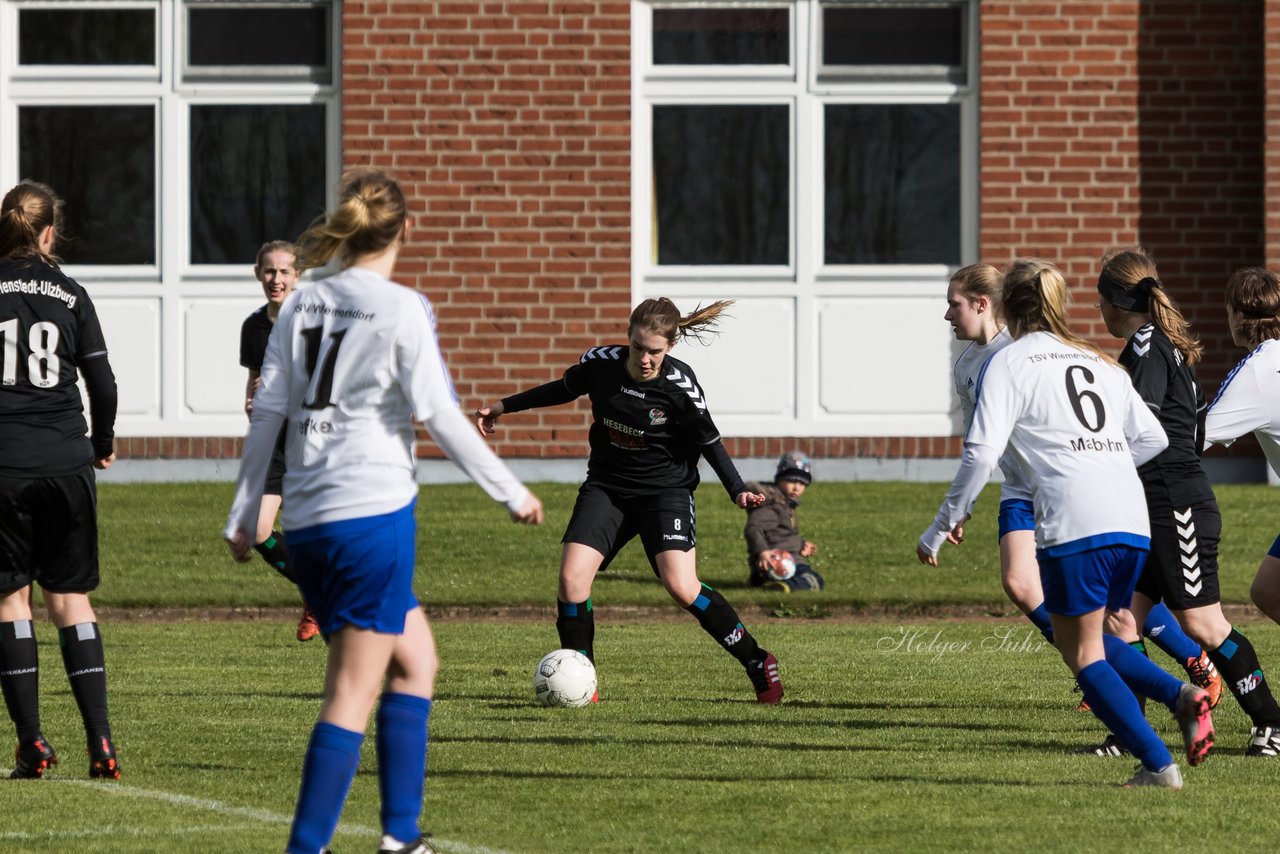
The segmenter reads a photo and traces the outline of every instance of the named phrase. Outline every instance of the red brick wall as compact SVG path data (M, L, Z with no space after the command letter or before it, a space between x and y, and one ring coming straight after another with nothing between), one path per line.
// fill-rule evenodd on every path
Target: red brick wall
M998 265L1022 254L1054 260L1074 285L1074 320L1104 346L1116 348L1093 308L1098 259L1108 247L1141 244L1155 254L1164 283L1208 348L1199 375L1210 393L1241 354L1230 345L1222 309L1222 288L1232 270L1264 261L1263 98L1263 4L1223 3L1213 0L1143 0L1139 2L982 2L981 111L981 258Z
M588 345L621 338L630 308L630 8L626 0L577 2L392 1L343 3L343 145L345 166L373 164L393 170L413 201L412 237L397 267L397 277L425 291L437 307L440 339L465 411L559 375ZM494 447L506 456L583 456L587 424L585 405L529 414L501 429Z

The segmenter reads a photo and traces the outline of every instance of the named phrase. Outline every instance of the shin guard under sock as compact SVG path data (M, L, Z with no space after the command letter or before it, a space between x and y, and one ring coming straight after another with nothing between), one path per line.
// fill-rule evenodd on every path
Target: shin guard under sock
M1252 644L1233 627L1229 635L1217 649L1208 651L1209 657L1220 673L1226 686L1255 726L1280 727L1280 710L1265 678Z
M411 695L387 692L383 694L376 713L376 747L381 808L380 817L383 832L402 842L412 841L420 836L418 821L423 804L428 736L427 724L432 704L430 699Z
M1162 602L1154 604L1142 627L1142 634L1150 639L1155 645L1181 665L1185 666L1187 659L1198 659L1202 653L1198 643L1186 635L1178 621Z
M258 552L262 558L282 576L292 583L296 583L287 550L282 535L273 530L263 542L254 545L254 550Z
M15 725L19 741L25 743L36 737L40 731L40 723L38 697L38 655L32 620L17 621L0 623L0 684L8 712Z
M557 601L557 617L556 626L561 648L577 650L594 663L594 619L591 599L589 598L583 603L572 603Z
M74 698L80 711L87 736L91 739L96 736L110 738L106 673L102 640L96 622L85 622L64 628L59 631L59 640L64 665Z
M290 854L311 854L324 850L335 830L352 781L358 767L363 735L323 721L314 726L304 759L299 795L287 849Z
M1078 672L1077 679L1093 714L1106 725L1148 770L1159 771L1171 764L1173 760L1169 750L1144 718L1130 689L1108 660L1094 662ZM1158 670L1149 660L1137 655L1124 642L1117 639L1118 643L1131 653L1137 659Z
M1134 646L1112 635L1103 634L1103 638L1106 661L1134 694L1160 702L1172 711L1175 707L1182 682L1171 675L1152 662L1146 655L1137 651Z
M757 643L741 622L736 612L720 593L703 583L700 595L686 609L697 618L703 629L709 634L726 650L745 666L753 660L764 656Z

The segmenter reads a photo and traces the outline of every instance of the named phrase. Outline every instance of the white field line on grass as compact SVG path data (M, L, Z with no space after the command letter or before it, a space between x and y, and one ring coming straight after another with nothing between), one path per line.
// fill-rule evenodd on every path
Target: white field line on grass
M288 826L293 817L262 809L234 806L218 801L174 793L133 787L116 782L67 779L55 779L44 782L84 787L131 798L156 800L175 805L208 811L223 815L249 819L261 823ZM99 827L91 830L41 833L9 832L0 833L0 840L26 840L71 838L92 835L101 837L105 830ZM434 847L460 854L513 854L504 850L472 845L463 842L433 837L431 841ZM335 834L380 837L380 829L340 822ZM204 830L221 831L244 828L228 825L207 825L203 827L188 827L181 830L184 835ZM158 831L150 833L132 827L123 835L141 836L171 834L175 831ZM7 779L10 769L0 769L0 774ZM121 835L121 830L117 828L110 832L114 835Z

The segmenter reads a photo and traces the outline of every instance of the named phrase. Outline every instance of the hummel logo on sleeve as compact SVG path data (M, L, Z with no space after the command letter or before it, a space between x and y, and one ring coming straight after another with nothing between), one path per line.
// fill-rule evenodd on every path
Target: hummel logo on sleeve
M1133 343L1132 348L1136 356L1145 356L1149 352L1150 346L1150 342L1153 331L1152 325L1146 325L1136 332L1133 337Z
M598 359L606 359L615 360L620 358L624 348L619 345L609 346L593 347L586 351L580 358L580 363L584 363L591 360Z
M673 381L675 385L685 391L699 411L706 411L706 405L700 388L689 378L677 369L673 369L671 373L666 376L666 379Z

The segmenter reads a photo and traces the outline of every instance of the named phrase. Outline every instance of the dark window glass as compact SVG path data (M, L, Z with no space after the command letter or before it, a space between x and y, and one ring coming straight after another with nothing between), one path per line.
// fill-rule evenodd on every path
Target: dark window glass
M191 264L251 264L261 243L274 239L294 240L325 207L325 109L323 105L216 105L190 108L190 226Z
M156 168L154 107L148 106L79 106L71 107L23 106L18 111L19 175L50 185L65 201L65 232L57 251L66 263L105 264L155 264Z
M47 9L19 9L19 63L23 65L155 65L155 12L149 9Z
M188 65L193 67L264 66L306 66L327 69L330 49L329 10L327 6L288 8L253 8L251 4L233 8L217 7L212 8L188 7Z
M663 265L758 264L787 264L789 260L789 109L785 106L655 106L653 111L654 201L658 263Z
M964 26L965 12L960 6L903 8L825 6L822 11L823 65L930 66L961 66L963 59Z
M790 39L788 9L655 9L653 13L653 61L655 65L689 65L788 64Z
M960 117L958 104L940 105L830 105L825 108L825 261L829 264L956 263L960 261Z

